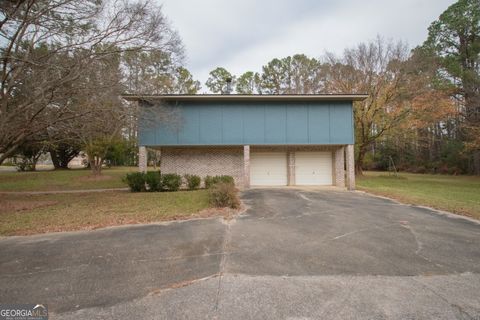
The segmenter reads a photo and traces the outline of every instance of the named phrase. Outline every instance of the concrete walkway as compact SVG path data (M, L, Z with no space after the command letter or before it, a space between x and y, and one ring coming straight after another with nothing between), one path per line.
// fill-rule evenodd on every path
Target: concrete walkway
M117 227L87 232L73 232L0 239L0 301L39 303L48 304L52 319L307 319L480 319L480 245L480 226L476 223L439 214L427 209L404 205L364 194L330 190L312 191L285 189L254 189L244 193L243 198L250 209L234 220L226 221L216 218L157 224Z

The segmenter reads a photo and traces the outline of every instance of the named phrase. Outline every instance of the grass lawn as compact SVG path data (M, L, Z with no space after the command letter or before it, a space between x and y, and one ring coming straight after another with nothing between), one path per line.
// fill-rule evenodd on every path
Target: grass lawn
M30 195L26 196L18 195L0 195L0 235L20 235L59 231L90 229L113 225L141 223L187 218L197 214L201 216L209 215L209 203L208 192L204 190L169 192L157 193L134 193L118 191L95 193Z
M44 191L67 190L90 189L115 188L127 187L122 181L122 177L127 173L139 170L135 167L115 167L102 169L103 175L97 178L93 177L89 169L78 169L41 171L33 172L10 172L0 171L0 191Z
M442 175L420 174L401 173L396 177L384 172L366 172L364 177L357 178L357 189L393 198L405 203L428 206L480 219L480 178L471 176L452 176Z

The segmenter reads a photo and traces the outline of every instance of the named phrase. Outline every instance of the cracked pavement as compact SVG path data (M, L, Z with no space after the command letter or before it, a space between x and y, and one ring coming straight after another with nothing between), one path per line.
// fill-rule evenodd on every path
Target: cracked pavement
M0 302L5 303L48 303L51 319L352 319L480 319L480 225L474 222L436 213L428 209L405 205L365 194L323 189L280 189L250 189L241 196L249 209L231 221L215 218L156 224L116 227L84 232L71 232L0 239Z

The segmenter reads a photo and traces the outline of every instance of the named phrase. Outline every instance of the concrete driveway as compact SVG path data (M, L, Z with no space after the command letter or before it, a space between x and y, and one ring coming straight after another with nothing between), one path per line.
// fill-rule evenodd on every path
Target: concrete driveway
M138 226L117 227L94 231L5 238L0 240L0 302L47 303L53 319L328 319L480 319L480 224L439 214L426 209L403 205L363 194L328 190L270 189L252 189L242 195L249 209L235 220L209 219Z

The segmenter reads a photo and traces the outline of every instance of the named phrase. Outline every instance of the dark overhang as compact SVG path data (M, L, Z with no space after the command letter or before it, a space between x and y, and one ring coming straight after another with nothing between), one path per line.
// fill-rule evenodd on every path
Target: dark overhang
M132 94L125 94L121 97L129 101L150 101L154 100L171 101L361 101L367 98L368 94L294 94L264 95L255 94L253 95L229 94L209 94L187 95L154 95Z

